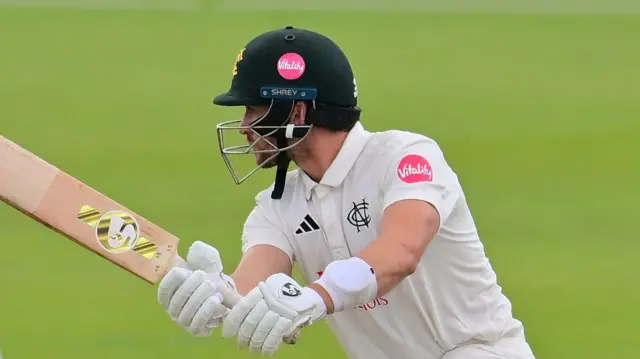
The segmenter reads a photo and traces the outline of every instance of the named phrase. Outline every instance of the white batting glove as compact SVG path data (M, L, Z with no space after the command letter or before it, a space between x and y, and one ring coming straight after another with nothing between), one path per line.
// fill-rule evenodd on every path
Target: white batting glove
M298 328L309 325L322 318L326 315L326 307L320 295L312 289L307 287L301 287L294 279L283 273L271 275L265 282L262 282L235 305L227 315L223 323L222 332L225 338L236 336L239 347L244 348L249 347L251 353L260 353L264 356L271 356L276 352L284 338L292 335Z
M190 333L196 336L208 336L212 330L219 326L229 310L222 303L223 296L218 289L225 285L235 288L233 281L230 277L222 273L223 267L219 252L213 247L205 243L197 241L189 249L186 262L189 268L173 267L160 282L157 295L158 300L173 321L184 328Z

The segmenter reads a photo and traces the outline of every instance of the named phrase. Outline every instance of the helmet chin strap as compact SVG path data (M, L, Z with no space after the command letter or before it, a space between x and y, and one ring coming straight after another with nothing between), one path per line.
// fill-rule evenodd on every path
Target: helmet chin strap
M289 147L288 140L290 138L304 137L307 131L290 124L272 133L276 138L276 144L280 151L276 158L277 169L274 187L271 194L271 198L276 200L281 199L285 188L286 177L291 160L286 150L281 150ZM271 124L285 124L289 121L295 105L295 100L281 100L273 99L269 112L265 116L262 123Z
M281 199L284 191L287 171L291 160L286 150L281 150L278 154L276 158L277 169L275 182L273 190L271 194L271 199ZM281 149L289 147L287 140L291 138L304 138L310 129L290 124L283 129L278 130L275 134L278 148Z
M281 151L278 155L276 159L277 169L274 187L270 197L273 199L281 199L284 191L286 176L291 159L289 157L286 151ZM285 132L281 130L276 133L276 137L277 143L278 148L283 148L287 147L287 139L285 135Z

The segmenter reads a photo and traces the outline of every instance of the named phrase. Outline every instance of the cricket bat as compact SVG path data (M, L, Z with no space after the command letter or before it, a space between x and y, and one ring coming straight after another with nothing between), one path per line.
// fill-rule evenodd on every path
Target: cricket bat
M157 284L173 266L187 267L186 263L177 253L179 238L117 202L94 189L4 137L0 135L0 199L26 215L100 256L151 284ZM221 289L224 305L231 309L241 297L228 286Z

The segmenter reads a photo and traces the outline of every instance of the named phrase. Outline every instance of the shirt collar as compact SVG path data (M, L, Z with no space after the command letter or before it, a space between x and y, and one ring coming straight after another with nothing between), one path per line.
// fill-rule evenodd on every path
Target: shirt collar
M302 177L305 189L305 195L308 201L311 197L311 192L316 186L321 185L332 187L336 187L340 186L354 165L357 159L364 148L371 134L370 132L366 131L360 122L357 122L353 128L349 132L338 154L324 175L319 184L314 181L303 171L299 169L300 174Z

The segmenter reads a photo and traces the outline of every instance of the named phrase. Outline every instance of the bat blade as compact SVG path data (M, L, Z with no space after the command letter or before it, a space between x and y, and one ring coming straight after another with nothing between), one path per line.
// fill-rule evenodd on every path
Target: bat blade
M177 253L179 238L175 236L124 206L87 185L39 157L4 137L0 135L0 200L107 260L152 284L159 282L169 269L178 263L184 263Z

